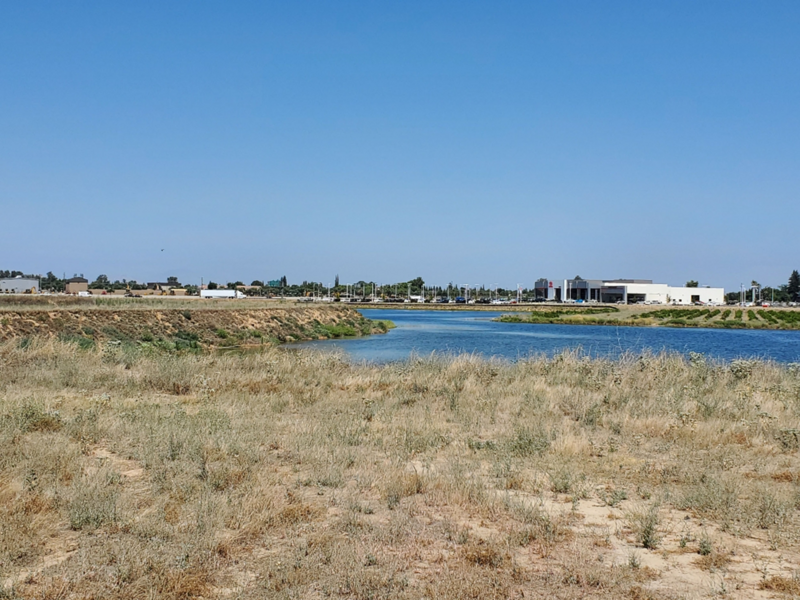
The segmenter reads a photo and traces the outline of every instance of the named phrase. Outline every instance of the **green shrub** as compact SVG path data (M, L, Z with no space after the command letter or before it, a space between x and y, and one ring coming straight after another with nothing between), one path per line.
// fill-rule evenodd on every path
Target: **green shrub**
M640 512L633 513L629 516L632 529L636 533L637 542L647 549L653 549L657 548L661 538L658 528L660 520L659 515L659 507L655 505L648 509Z
M125 334L115 327L109 325L101 328L102 333L107 337L112 340L124 341L130 338Z
M68 343L76 344L81 350L89 350L95 347L95 340L79 335L67 333L63 333L58 336L58 340Z
M509 451L516 455L524 457L534 455L540 455L545 453L550 447L550 435L542 428L533 429L522 427L517 429L515 434L506 444Z
M335 325L322 325L323 329L326 335L331 338L354 337L358 334L357 330L352 326L344 324L339 324Z

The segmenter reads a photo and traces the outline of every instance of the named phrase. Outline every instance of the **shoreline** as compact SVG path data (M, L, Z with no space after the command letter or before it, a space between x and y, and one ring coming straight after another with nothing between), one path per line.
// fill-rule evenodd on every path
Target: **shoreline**
M501 306L474 305L442 306L422 304L354 304L345 304L361 310L424 310L458 312L458 311L500 313L493 321L526 324L550 324L649 327L789 331L800 331L800 310L793 308L735 307L666 307L662 305L605 305L601 304L583 305L546 304Z

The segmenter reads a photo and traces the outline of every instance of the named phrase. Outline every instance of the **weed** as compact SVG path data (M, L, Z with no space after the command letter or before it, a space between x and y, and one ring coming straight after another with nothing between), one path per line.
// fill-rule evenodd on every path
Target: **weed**
M702 556L706 556L711 554L713 549L713 545L711 541L706 532L703 533L699 541L699 546L698 553Z
M659 532L659 525L660 521L658 504L638 511L633 512L628 516L630 525L636 536L637 542L643 547L649 549L653 549L657 548L661 540L661 536Z

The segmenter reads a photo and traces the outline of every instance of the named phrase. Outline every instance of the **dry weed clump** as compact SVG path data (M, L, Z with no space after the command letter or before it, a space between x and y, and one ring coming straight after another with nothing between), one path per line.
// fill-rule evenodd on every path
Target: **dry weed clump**
M794 579L780 565L797 564L800 533L800 443L800 372L766 362L724 363L672 355L626 356L619 360L590 360L575 353L508 363L468 357L419 358L391 365L351 364L339 355L272 348L249 354L180 354L92 347L35 338L0 345L0 566L3 594L10 597L197 598L339 597L344 598L489 598L528 597L667 598L701 594L696 583L711 573L740 578L729 597L793 592ZM770 563L770 575L759 585L752 554ZM672 568L685 552L698 553L679 569ZM675 579L693 568L699 579ZM747 552L731 550L746 542Z

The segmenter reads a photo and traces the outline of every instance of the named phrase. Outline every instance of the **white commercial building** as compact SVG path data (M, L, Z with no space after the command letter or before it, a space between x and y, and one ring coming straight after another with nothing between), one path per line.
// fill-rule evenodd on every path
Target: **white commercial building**
M670 287L669 290L670 299L668 303L682 305L692 304L699 301L705 304L725 304L725 294L723 288L713 288L705 286L703 287Z
M29 293L32 291L37 294L40 289L40 280L37 278L17 276L17 277L0 279L0 293Z
M707 287L677 287L655 283L651 280L624 279L608 280L567 279L562 281L552 281L543 279L536 282L535 291L537 298L553 301L576 302L592 302L615 303L619 302L628 304L639 303L688 305L697 303L708 304L724 304L724 289Z

